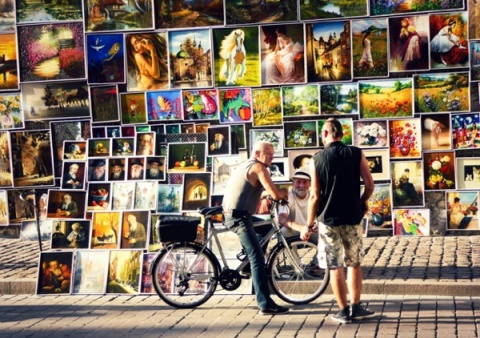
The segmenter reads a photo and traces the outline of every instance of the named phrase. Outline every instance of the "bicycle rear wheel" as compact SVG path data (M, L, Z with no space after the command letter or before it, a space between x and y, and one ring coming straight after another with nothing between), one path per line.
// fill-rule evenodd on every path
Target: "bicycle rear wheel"
M218 261L214 255L207 249L200 253L202 246L192 243L177 243L162 250L153 263L152 270L152 276L154 288L161 299L171 306L179 308L194 308L206 302L212 295L216 289L218 281L219 265Z
M292 255L290 255L284 245L280 244L273 250L268 263L269 279L275 293L284 301L294 304L306 304L318 298L325 291L328 286L329 280L329 270L318 267L317 250L317 245L309 242L298 239L293 239L289 241L289 245ZM292 261L291 256L295 260L296 264Z

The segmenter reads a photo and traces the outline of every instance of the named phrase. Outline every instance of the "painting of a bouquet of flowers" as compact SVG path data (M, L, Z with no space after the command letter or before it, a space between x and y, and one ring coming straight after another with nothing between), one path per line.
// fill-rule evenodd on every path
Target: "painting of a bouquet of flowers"
M393 158L401 158L408 157L410 158L421 157L421 132L420 119L416 118L417 119L395 120L389 121L390 137L390 156Z
M368 218L368 230L367 232L369 236L387 236L393 234L392 225L392 214L391 191L390 184L379 184L375 186L374 191L367 202L368 209L365 217Z
M354 145L361 147L383 147L387 146L387 122L385 121L366 122L362 121L354 121Z
M1 129L20 129L24 127L24 120L23 113L20 96L15 94L9 95L5 94L0 96L0 119Z
M434 190L455 189L454 151L450 152L440 153L428 153L424 155L425 185L425 190Z

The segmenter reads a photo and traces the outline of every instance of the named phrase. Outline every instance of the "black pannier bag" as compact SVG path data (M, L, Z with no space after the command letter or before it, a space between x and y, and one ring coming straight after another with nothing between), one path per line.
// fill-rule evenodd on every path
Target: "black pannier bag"
M159 232L160 242L191 242L196 240L197 234L197 228L201 221L200 217L183 216L165 215L159 215Z

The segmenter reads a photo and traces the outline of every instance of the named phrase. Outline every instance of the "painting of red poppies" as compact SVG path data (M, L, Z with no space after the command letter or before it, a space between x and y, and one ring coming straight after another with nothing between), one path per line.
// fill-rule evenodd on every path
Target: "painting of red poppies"
M85 78L84 32L82 22L71 23L40 25L18 26L18 40L20 68L20 82L27 82Z

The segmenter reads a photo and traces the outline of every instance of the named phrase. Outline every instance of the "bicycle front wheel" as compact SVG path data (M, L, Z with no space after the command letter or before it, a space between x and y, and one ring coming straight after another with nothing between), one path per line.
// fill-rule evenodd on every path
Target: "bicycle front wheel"
M216 289L218 281L219 265L218 261L208 249L201 251L202 246L192 243L177 243L162 250L153 263L152 272L153 285L160 298L168 304L174 307L181 308L194 308L206 302L212 295Z
M316 299L325 292L329 282L329 270L320 268L318 264L317 253L317 245L298 239L289 241L289 249L280 244L274 249L269 260L268 267L270 282L275 293L284 301L294 304L306 304Z

